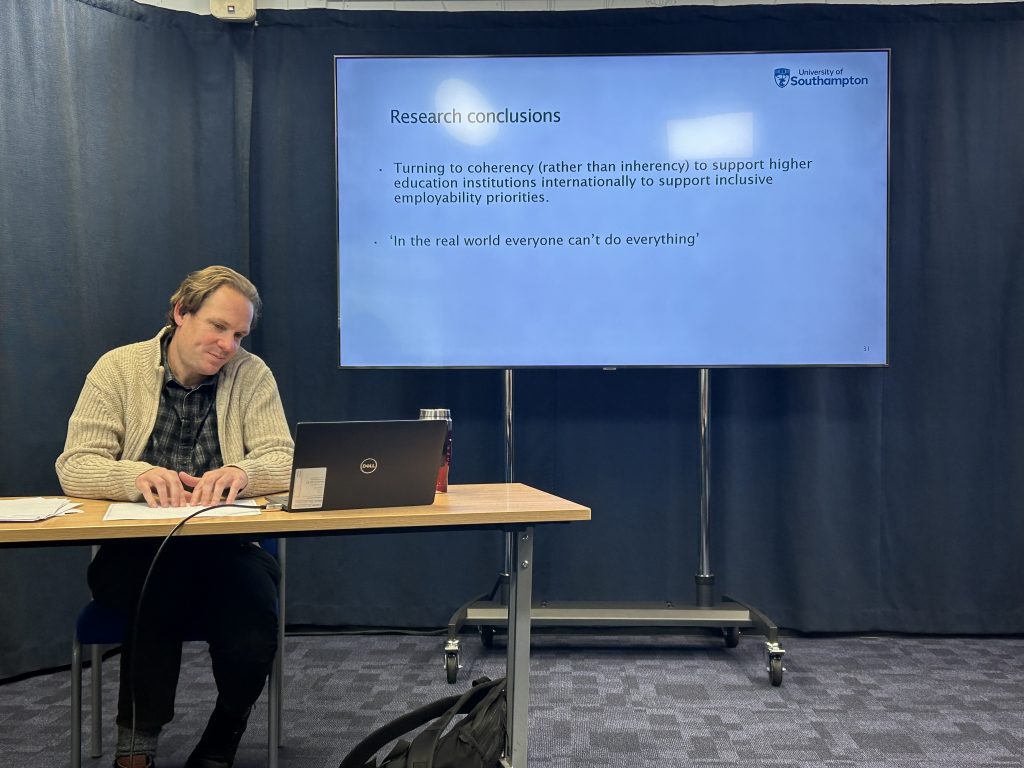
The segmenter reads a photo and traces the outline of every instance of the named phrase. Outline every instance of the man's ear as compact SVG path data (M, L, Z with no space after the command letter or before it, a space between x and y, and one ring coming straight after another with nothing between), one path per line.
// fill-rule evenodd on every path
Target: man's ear
M173 316L176 326L180 327L183 323L184 314L181 310L181 301L175 304L173 311Z

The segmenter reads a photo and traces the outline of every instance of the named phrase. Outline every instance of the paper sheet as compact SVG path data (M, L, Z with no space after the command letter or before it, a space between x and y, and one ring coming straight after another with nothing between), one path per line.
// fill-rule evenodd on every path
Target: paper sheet
M151 508L143 502L137 503L116 502L111 504L103 517L103 521L129 520L181 519L209 505L184 506L180 507L163 507ZM246 509L235 507L221 507L209 510L197 516L201 518L216 517L227 517L259 515L260 511L256 506L255 500L247 499L234 502L238 504L246 505Z
M36 497L22 499L0 500L0 522L33 522L71 513L80 512L79 504L70 502L65 498L49 498Z

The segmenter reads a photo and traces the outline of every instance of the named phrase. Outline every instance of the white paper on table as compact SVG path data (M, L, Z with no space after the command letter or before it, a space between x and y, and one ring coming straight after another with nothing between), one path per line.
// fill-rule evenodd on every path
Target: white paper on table
M43 520L62 515L81 511L78 503L69 502L66 498L50 498L34 497L21 499L0 500L0 522L33 522Z
M143 502L135 503L118 502L110 504L103 518L104 521L133 520L181 519L210 505L202 505L175 507L162 507L152 508ZM255 500L248 499L234 502L248 508L230 507L218 507L199 514L198 518L219 517L228 517L258 515L260 511L256 506Z

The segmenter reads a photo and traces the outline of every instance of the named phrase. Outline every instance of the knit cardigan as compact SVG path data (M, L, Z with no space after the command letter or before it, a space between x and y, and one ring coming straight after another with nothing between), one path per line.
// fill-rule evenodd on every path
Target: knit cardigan
M154 428L164 379L160 341L170 328L164 328L153 339L120 347L103 355L90 372L69 422L65 448L56 461L56 469L63 490L69 496L134 501L142 500L142 493L133 485L137 477L154 466L140 460ZM218 373L216 400L217 427L223 463L241 468L249 478L242 495L250 497L287 489L293 454L293 443L274 377L264 361L242 348Z

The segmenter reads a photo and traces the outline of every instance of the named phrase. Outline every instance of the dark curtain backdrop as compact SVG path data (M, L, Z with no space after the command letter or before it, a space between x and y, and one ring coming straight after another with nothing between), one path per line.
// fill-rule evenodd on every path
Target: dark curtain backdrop
M1021 5L911 8L819 7L672 8L574 13L341 14L324 12L262 14L256 41L254 129L254 253L274 302L303 307L265 326L263 351L285 375L293 414L356 415L387 400L405 407L405 393L438 387L457 424L455 475L458 480L501 480L500 436L493 418L502 398L501 381L480 373L335 372L335 241L332 55L340 53L399 54L556 53L892 48L891 368L714 370L711 376L712 472L712 566L722 590L760 607L783 626L809 631L1024 632L1024 577L1018 555L1024 542L1024 426L1020 399L1022 334L1020 243L1024 234L1024 96L1024 16ZM685 370L529 370L516 372L516 479L590 504L594 522L538 532L537 598L692 601L696 566L698 497L697 372ZM488 580L501 558L469 536L437 535L436 546L405 562L413 577L399 600L370 601L379 581L360 578L368 570L385 576L412 538L354 541L342 546L329 540L296 543L295 549L345 575L340 581L298 571L291 582L303 597L291 614L294 621L425 622L432 624Z
M48 2L0 3L0 436L0 496L61 493L52 464L62 448L68 419L88 370L103 352L118 345L153 336L163 323L167 300L186 272L213 262L249 270L249 183L252 27L230 27L209 19L110 1L93 3L52 0ZM68 662L73 619L88 595L84 582L88 548L0 549L0 678L29 669Z
M1022 407L1024 187L1024 5L910 7L810 6L650 8L624 11L505 13L259 12L259 26L233 25L113 0L0 6L0 408L2 496L57 492L52 466L84 374L103 350L156 332L167 296L187 269L217 261L248 270L262 290L267 312L251 343L277 373L289 420L414 417L421 406L450 406L455 418L454 482L503 480L502 374L497 371L345 371L336 369L336 264L332 56L338 53L554 53L892 48L889 369L725 369L711 371L712 565L721 591L752 603L785 627L806 631L1024 632L1024 415ZM536 598L693 601L699 491L696 370L549 370L515 373L516 479L593 506L593 522L538 531ZM489 587L502 563L502 536L484 531L296 539L289 552L289 622L318 624L442 626L455 606ZM84 548L0 550L0 676L65 661L72 617L84 598Z

